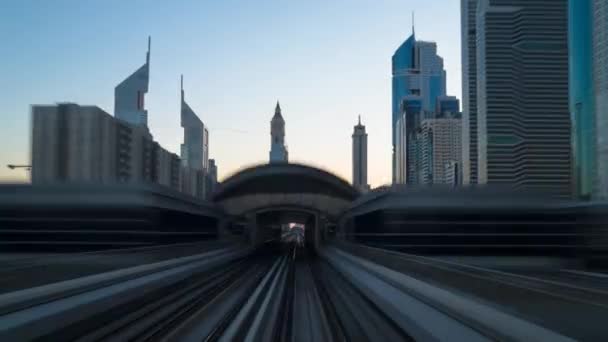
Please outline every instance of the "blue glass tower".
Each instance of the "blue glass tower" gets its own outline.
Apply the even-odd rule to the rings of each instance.
[[[569,91],[572,126],[573,173],[576,195],[580,198],[591,198],[595,176],[595,158],[596,154],[595,135],[595,122],[593,72],[593,9],[592,0],[569,0],[569,7]]]
[[[414,67],[414,50],[416,41],[414,31],[411,36],[397,49],[392,58],[392,117],[391,121],[392,141],[392,180],[394,184],[397,180],[396,149],[396,126],[401,113],[401,100],[408,95],[414,94],[410,87],[410,83],[411,73]]]
[[[414,90],[410,88],[410,79],[412,76],[411,72],[414,68],[414,50],[416,41],[414,32],[395,52],[392,58],[392,135],[393,146],[395,143],[395,126],[400,114],[402,99],[408,95],[413,95]]]
[[[446,73],[443,66],[443,59],[437,55],[437,47],[435,42],[416,41],[414,28],[412,28],[412,34],[396,51],[392,57],[392,117],[391,122],[393,154],[392,163],[392,176],[393,183],[398,182],[397,170],[396,143],[397,122],[406,109],[401,102],[409,96],[419,96],[422,106],[421,111],[434,112],[437,98],[446,94]]]

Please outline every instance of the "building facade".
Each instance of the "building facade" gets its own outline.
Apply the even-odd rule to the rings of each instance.
[[[274,115],[271,121],[271,149],[269,153],[269,159],[270,163],[288,163],[288,153],[287,148],[285,144],[285,122],[282,116],[280,105],[277,101]]]
[[[119,144],[119,139],[121,132],[114,119],[98,107],[90,106],[79,106],[75,104],[64,103],[56,105],[32,105],[32,183],[67,182],[85,182],[92,181],[100,183],[114,183],[119,175],[117,169],[120,157],[128,161],[132,153],[127,144]]]
[[[181,79],[181,99],[180,110],[181,126],[184,132],[184,138],[180,153],[183,166],[198,170],[206,171],[208,164],[208,131],[204,124],[188,104],[185,100],[183,85],[183,76]]]
[[[463,184],[476,184],[478,175],[478,144],[477,121],[477,53],[476,49],[477,41],[476,28],[477,6],[479,0],[461,0],[461,37],[462,79],[462,99],[463,103],[462,116],[462,152],[463,156],[462,167],[462,180]]]
[[[597,170],[597,186],[596,197],[600,199],[608,199],[608,0],[594,0],[593,7],[593,75],[596,122],[596,132],[597,160],[596,164]]]
[[[446,96],[446,74],[444,67],[443,59],[437,55],[437,47],[435,42],[416,41],[414,29],[412,29],[412,34],[396,51],[392,57],[392,114],[391,125],[393,150],[392,155],[392,172],[393,183],[398,182],[397,159],[396,153],[397,143],[397,123],[403,111],[402,102],[407,96],[419,96],[423,111],[434,111],[437,97]]]
[[[366,191],[370,189],[367,181],[367,135],[365,126],[361,124],[361,120],[359,115],[358,125],[354,126],[354,131],[352,135],[352,172],[353,186],[361,191]]]
[[[478,181],[482,184],[505,184],[520,189],[543,193],[555,197],[571,197],[571,178],[570,119],[568,104],[568,33],[567,0],[530,1],[526,0],[479,0],[476,20],[478,149]]]
[[[453,161],[449,161],[445,166],[445,176],[446,184],[449,185],[456,187],[462,185],[461,172],[461,167],[458,162]]]
[[[206,198],[211,198],[211,197],[215,190],[217,186],[218,182],[218,170],[217,165],[214,159],[209,159],[209,164],[207,176],[207,194]]]
[[[460,101],[454,96],[439,96],[436,102],[435,117],[440,117],[454,115],[461,113],[460,106]]]
[[[135,126],[142,126],[147,128],[148,117],[148,113],[145,107],[145,95],[148,91],[149,82],[150,60],[150,48],[151,40],[149,37],[148,42],[148,50],[146,56],[146,63],[115,87],[115,100],[114,113],[115,117]]]
[[[57,183],[94,183],[99,184],[136,183],[157,184],[180,190],[180,172],[178,156],[167,151],[154,141],[145,127],[131,125],[112,116],[96,106],[80,106],[71,102],[54,105],[32,105],[32,184]]]
[[[415,171],[416,169],[418,184],[453,184],[454,180],[454,176],[450,172],[450,166],[458,165],[461,161],[462,157],[461,138],[461,118],[458,116],[451,116],[451,117],[424,119],[421,124],[419,129],[415,136],[416,141],[414,145],[418,149]]]
[[[401,114],[397,120],[395,129],[394,164],[394,175],[393,183],[406,184],[416,184],[417,180],[413,178],[411,170],[415,166],[410,162],[417,159],[413,156],[417,148],[408,145],[412,142],[412,138],[424,115],[423,102],[422,97],[418,95],[407,95],[402,100],[400,107]]]
[[[408,146],[407,141],[407,121],[406,114],[407,113],[403,112],[397,121],[396,126],[396,136],[394,156],[394,169],[395,167],[393,183],[405,184],[407,177],[407,157],[408,153],[407,150]]]
[[[577,198],[591,198],[597,169],[595,165],[597,151],[595,131],[595,121],[596,117],[594,100],[593,47],[593,0],[578,0],[569,2],[569,71],[570,111],[572,119],[573,184]]]
[[[184,142],[181,146],[182,160],[175,154],[164,149],[154,140],[147,126],[147,112],[144,106],[144,95],[148,90],[150,54],[150,41],[149,39],[146,63],[115,88],[115,113],[114,118],[97,106],[82,106],[71,103],[62,103],[55,105],[32,105],[32,170],[31,175],[33,184],[50,183],[89,183],[104,184],[119,183],[156,184],[200,198],[208,198],[211,194],[211,187],[217,180],[217,170],[215,164],[211,175],[207,175],[209,152],[209,134],[207,128],[184,100],[183,77],[181,91],[181,124],[184,129]]]

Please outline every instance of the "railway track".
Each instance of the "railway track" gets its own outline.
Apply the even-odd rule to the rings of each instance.
[[[268,242],[264,247],[254,250],[226,247],[206,252],[21,291],[0,295],[0,340],[159,341],[406,341],[456,340],[477,341],[506,340],[536,340],[571,341],[568,334],[563,335],[497,308],[411,277],[390,267],[383,266],[372,250],[349,253],[348,248],[325,247],[317,253],[305,248]],[[440,269],[445,265],[427,260],[426,268]],[[482,272],[476,276],[469,270],[469,281],[488,276]],[[455,266],[453,271],[465,276],[464,271]],[[390,258],[408,256],[385,253]],[[368,253],[366,260],[360,257]]]

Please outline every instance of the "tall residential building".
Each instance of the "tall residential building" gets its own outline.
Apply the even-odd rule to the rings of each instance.
[[[397,182],[396,137],[397,122],[402,113],[402,101],[408,96],[420,96],[423,111],[431,111],[435,109],[437,97],[446,95],[446,73],[444,69],[443,60],[437,53],[436,43],[432,42],[416,41],[414,29],[412,27],[412,35],[397,49],[392,57],[392,118],[391,123],[393,152],[392,163],[393,183]]]
[[[148,91],[149,81],[150,49],[151,39],[149,36],[148,43],[148,50],[146,56],[146,63],[115,87],[115,99],[114,114],[117,118],[136,126],[143,126],[147,128],[148,114],[145,108],[145,95]]]
[[[358,125],[354,126],[354,131],[352,135],[352,158],[353,186],[362,191],[366,191],[370,188],[367,182],[367,135],[365,126],[361,124],[361,120],[359,115]]]
[[[179,158],[161,147],[154,141],[145,127],[131,125],[114,117],[95,106],[80,106],[71,102],[54,105],[32,105],[32,183],[92,183],[101,184],[124,183],[156,183],[179,190],[180,179],[179,170]]]
[[[288,163],[288,153],[287,148],[285,144],[285,122],[282,116],[279,102],[277,102],[274,115],[271,121],[271,149],[269,153],[269,159],[270,163]]]
[[[476,27],[477,47],[477,90],[479,183],[504,184],[557,197],[571,197],[571,177],[570,118],[568,104],[568,31],[567,0],[479,0]]]
[[[413,167],[411,168],[414,173],[411,177],[416,179],[417,184],[450,184],[454,185],[454,180],[453,167],[461,162],[462,157],[461,140],[461,122],[460,113],[440,118],[431,118],[422,120],[418,130],[413,137],[411,145],[416,151],[411,154],[415,154],[415,158],[412,158]]]
[[[415,146],[409,146],[412,141],[413,137],[423,118],[427,116],[423,108],[423,99],[418,95],[406,95],[403,99],[400,105],[400,110],[401,114],[398,119],[396,124],[395,139],[395,147],[394,156],[395,160],[394,164],[395,168],[394,173],[394,183],[405,184],[417,184],[417,180],[413,177],[416,173],[412,171],[415,166],[412,161],[417,159],[415,155],[417,150]]]
[[[593,7],[593,64],[594,86],[596,122],[597,166],[597,197],[601,199],[608,199],[608,0],[594,0]]]
[[[569,80],[570,90],[570,109],[572,120],[573,176],[576,196],[580,198],[591,198],[593,191],[593,185],[596,175],[595,159],[597,151],[595,129],[595,121],[596,117],[594,100],[593,67],[593,0],[569,0],[569,52],[570,76]]]
[[[463,106],[462,113],[462,131],[463,135],[462,142],[462,152],[463,156],[462,167],[462,180],[463,184],[476,184],[478,173],[478,143],[477,120],[477,55],[476,46],[477,42],[476,29],[476,22],[477,4],[479,0],[461,0],[461,23],[462,95]]]
[[[183,85],[183,75],[180,80],[181,96],[181,126],[184,130],[184,141],[181,145],[181,159],[184,166],[197,170],[206,170],[208,165],[208,131],[203,123],[197,115],[187,103],[185,100]]]

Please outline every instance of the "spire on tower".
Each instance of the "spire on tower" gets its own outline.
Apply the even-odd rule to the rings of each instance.
[[[148,39],[148,48],[146,56],[146,63],[149,64],[150,60],[151,41],[151,36],[149,36]]]
[[[412,35],[415,35],[415,11],[412,11]]]
[[[278,117],[279,118],[282,120],[282,115],[280,105],[278,100],[275,109],[275,113],[273,119]]]
[[[358,125],[361,125],[361,115],[358,115]]]
[[[183,79],[183,74],[181,74],[180,77],[180,83],[181,99],[183,103],[184,100],[184,96]]]

